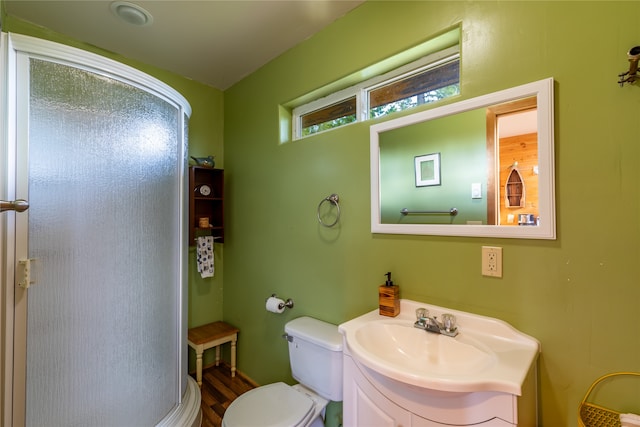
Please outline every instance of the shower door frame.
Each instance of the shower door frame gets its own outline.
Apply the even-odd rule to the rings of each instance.
[[[29,77],[18,78],[19,71],[31,57],[59,63],[84,70],[113,79],[149,92],[175,106],[180,113],[178,134],[182,140],[180,170],[180,239],[178,307],[177,323],[178,331],[177,356],[178,387],[176,401],[179,406],[187,386],[187,348],[186,344],[187,316],[187,231],[185,214],[187,206],[187,186],[186,177],[188,136],[184,134],[185,122],[191,115],[191,108],[187,100],[179,93],[162,82],[136,69],[90,52],[60,44],[27,36],[2,32],[0,36],[0,130],[0,165],[6,172],[0,174],[0,196],[3,200],[28,199],[28,123],[24,123],[28,116],[28,97],[20,99],[21,95],[28,94]],[[0,425],[23,427],[26,421],[26,389],[27,305],[28,291],[17,285],[17,260],[27,258],[28,211],[22,213],[4,212],[0,218],[0,265],[2,269],[0,276],[0,395],[2,402],[0,409]],[[25,163],[18,166],[16,159]]]

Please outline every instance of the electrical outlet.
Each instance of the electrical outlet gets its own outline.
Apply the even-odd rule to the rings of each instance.
[[[482,246],[482,275],[486,276],[502,278],[502,248],[500,247]]]

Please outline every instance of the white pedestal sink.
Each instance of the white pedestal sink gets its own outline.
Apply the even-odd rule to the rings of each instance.
[[[394,318],[379,315],[377,309],[338,326],[344,337],[344,427],[357,426],[397,425],[408,426],[466,425],[500,426],[517,425],[521,426],[536,425],[535,363],[540,350],[538,341],[500,320],[408,300],[401,300],[401,315]],[[454,314],[457,318],[459,335],[452,337],[414,328],[415,310],[421,307],[428,309],[431,316],[441,317],[445,313]]]

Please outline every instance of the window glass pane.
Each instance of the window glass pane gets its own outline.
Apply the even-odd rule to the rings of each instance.
[[[429,69],[369,91],[369,118],[374,118],[428,103],[459,94],[459,60],[457,59],[438,67]]]
[[[351,123],[356,121],[356,97],[354,96],[343,101],[301,116],[301,136],[306,136]]]
[[[459,94],[459,84],[455,84],[444,88],[423,93],[419,95],[413,96],[376,107],[370,109],[370,114],[369,118],[377,118],[394,112],[401,111],[412,108],[416,106],[434,102],[445,98]]]

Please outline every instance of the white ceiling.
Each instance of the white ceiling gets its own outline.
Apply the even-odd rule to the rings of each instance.
[[[7,14],[135,60],[161,68],[212,86],[221,90],[225,90],[273,59],[301,42],[361,4],[365,0],[233,0],[229,1],[213,0],[178,0],[130,1],[146,9],[153,17],[153,25],[138,27],[121,20],[110,11],[112,1],[96,0],[74,0],[70,1],[48,0],[39,1],[25,0],[0,0],[4,2]]]
[[[521,112],[502,115],[498,117],[499,138],[501,138],[532,133],[537,133],[537,109]]]

